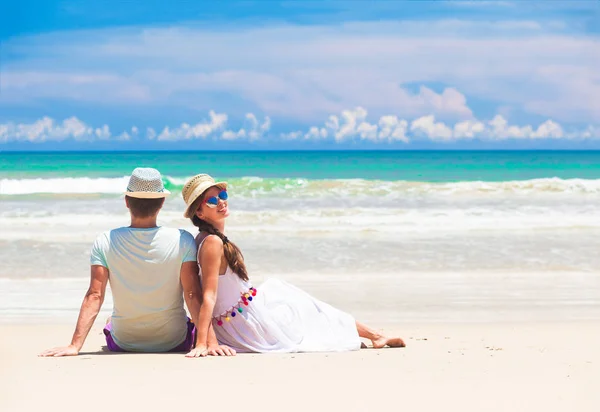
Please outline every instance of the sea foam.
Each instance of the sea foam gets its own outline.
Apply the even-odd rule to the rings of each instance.
[[[451,194],[467,195],[496,194],[574,193],[589,194],[600,194],[600,179],[571,179],[549,178],[492,182],[488,181],[436,182],[367,180],[357,179],[310,180],[301,178],[270,178],[244,177],[228,179],[231,188],[239,196],[253,198],[269,194],[278,194],[293,198],[309,196],[320,196],[326,193],[350,196],[363,194],[384,196],[390,194]],[[114,178],[88,178],[84,177],[70,178],[0,179],[0,195],[6,196],[32,194],[122,194],[127,187],[128,176]],[[186,178],[178,177],[165,177],[165,187],[176,194],[183,188]]]

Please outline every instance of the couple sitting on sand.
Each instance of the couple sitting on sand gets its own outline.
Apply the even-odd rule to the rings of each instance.
[[[224,235],[225,221],[229,215],[227,187],[226,182],[216,182],[207,174],[199,174],[186,182],[181,194],[187,206],[184,214],[200,230],[196,238],[184,230],[157,226],[157,216],[169,192],[164,189],[160,172],[151,168],[136,168],[131,175],[124,199],[131,215],[131,225],[103,233],[96,239],[91,252],[91,278],[89,288],[84,298],[70,345],[45,351],[40,356],[70,356],[78,354],[101,308],[109,281],[114,301],[113,313],[104,329],[108,350],[116,352],[186,352],[188,357],[212,355],[232,356],[237,352],[304,352],[356,350],[361,347],[360,337],[370,339],[375,348],[404,346],[402,339],[383,336],[357,321],[352,316],[314,298],[303,291],[283,281],[269,279],[257,289],[251,284],[240,249]],[[188,319],[184,306],[184,299],[192,319]]]

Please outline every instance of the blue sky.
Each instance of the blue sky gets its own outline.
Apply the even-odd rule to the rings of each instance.
[[[0,150],[139,149],[267,149],[536,148],[600,148],[600,1],[309,1],[190,2],[186,1],[43,1],[10,2],[0,20]]]

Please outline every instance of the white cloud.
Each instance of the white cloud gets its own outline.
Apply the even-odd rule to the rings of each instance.
[[[283,140],[306,140],[317,141],[326,139],[331,137],[334,141],[339,143],[357,138],[361,140],[376,142],[389,141],[400,141],[409,142],[405,135],[407,122],[399,120],[396,116],[382,116],[378,123],[370,123],[366,120],[368,112],[361,106],[351,110],[345,110],[339,115],[330,115],[326,121],[324,126],[311,126],[306,133],[298,131],[280,134]]]
[[[406,136],[408,126],[408,122],[405,120],[399,120],[397,116],[382,116],[379,121],[379,130],[378,139],[383,141],[385,140],[390,141],[397,141],[408,142],[408,138]]]
[[[30,142],[39,143],[49,141],[62,141],[70,139],[78,141],[87,141],[99,139],[105,140],[110,139],[111,135],[108,125],[104,125],[99,128],[94,128],[87,125],[76,117],[70,117],[59,123],[49,117],[44,117],[32,123],[8,123],[0,125],[0,143],[13,142]]]
[[[31,142],[58,141],[70,139],[77,140],[116,140],[127,141],[140,136],[140,131],[137,126],[133,126],[117,135],[111,135],[108,125],[97,128],[90,127],[75,117],[68,118],[60,124],[47,116],[30,124],[16,124],[12,123],[0,124],[0,142],[6,142],[27,141]],[[254,114],[250,113],[246,114],[243,127],[236,131],[225,130],[228,120],[228,115],[210,110],[209,119],[195,124],[182,123],[179,127],[173,128],[166,126],[158,134],[153,127],[148,127],[144,137],[149,140],[166,141],[175,141],[210,138],[227,140],[244,139],[250,141],[258,140],[267,134],[271,127],[271,119],[267,116],[260,122]]]
[[[415,97],[422,102],[422,107],[431,107],[431,111],[443,115],[453,114],[457,117],[472,117],[472,110],[467,106],[466,97],[456,89],[452,88],[446,88],[439,94],[428,88],[421,85],[420,93]]]
[[[590,125],[586,129],[567,133],[560,124],[552,120],[548,120],[535,127],[531,125],[520,126],[516,125],[510,125],[503,116],[497,115],[486,123],[476,119],[458,122],[454,124],[447,124],[441,121],[437,121],[434,115],[422,116],[411,121],[400,119],[394,115],[381,116],[377,123],[370,123],[367,119],[368,112],[360,106],[352,110],[344,110],[340,116],[330,115],[324,127],[312,126],[305,132],[297,131],[281,134],[281,138],[285,140],[321,140],[329,138],[339,143],[349,141],[364,140],[376,143],[382,143],[401,142],[408,143],[412,140],[426,139],[432,141],[443,141],[448,142],[471,139],[478,139],[486,141],[495,141],[511,139],[579,139],[600,138],[600,129]]]
[[[132,126],[130,130],[131,131],[123,131],[120,135],[116,136],[116,140],[126,141],[130,141],[133,137],[138,137],[139,133],[139,129],[135,126]],[[100,140],[103,137],[99,136],[98,136]]]
[[[502,115],[497,115],[488,123],[491,128],[489,131],[489,136],[495,140],[508,139],[555,139],[568,138],[574,135],[566,135],[561,126],[557,123],[551,120],[548,120],[541,124],[535,129],[530,125],[520,127],[518,126],[509,126],[507,121]],[[575,137],[583,137],[584,132],[574,136]]]
[[[152,127],[148,127],[146,131],[146,135],[149,140],[152,140],[156,139],[157,135],[156,131]]]
[[[346,110],[342,112],[340,120],[338,120],[336,116],[332,116],[333,124],[338,125],[336,129],[333,129],[336,142],[343,141],[350,137],[354,137],[358,131],[357,129],[359,124],[363,124],[368,112],[361,107],[359,107],[353,110]]]
[[[554,120],[549,119],[538,125],[511,125],[503,115],[497,115],[490,120],[484,121],[475,119],[451,123],[447,123],[437,120],[433,114],[416,118],[412,120],[402,119],[395,115],[385,115],[370,121],[367,110],[360,106],[328,117],[323,125],[310,126],[304,131],[279,132],[280,141],[329,142],[342,143],[359,141],[378,144],[407,143],[413,141],[451,142],[477,139],[483,141],[526,140],[573,140],[600,139],[600,125],[590,125],[583,129],[566,128]],[[261,122],[253,113],[246,114],[239,129],[226,129],[228,118],[227,114],[210,111],[208,120],[192,125],[185,123],[174,129],[167,127],[159,134],[151,127],[146,128],[146,133],[141,135],[138,127],[134,126],[117,134],[111,134],[108,124],[94,129],[74,116],[58,122],[48,117],[44,117],[32,123],[10,123],[0,124],[0,144],[11,142],[38,142],[74,140],[79,141],[129,141],[133,139],[152,141],[183,141],[195,139],[206,139],[228,141],[234,140],[252,142],[268,137],[272,126],[270,116],[265,116]]]
[[[582,134],[581,132],[581,137],[585,139],[589,139],[595,137],[600,138],[600,127],[595,127],[590,125]]]
[[[157,136],[157,140],[162,141],[174,141],[181,140],[202,139],[206,138],[215,132],[222,129],[227,122],[228,116],[225,114],[220,114],[211,110],[209,113],[210,120],[200,122],[194,125],[186,123],[181,124],[181,126],[172,130],[168,127],[165,127],[161,133]]]
[[[408,121],[399,119],[396,115],[386,115],[379,118],[378,122],[374,123],[367,121],[368,110],[360,107],[350,110],[345,110],[339,115],[330,115],[326,121],[324,126],[311,126],[306,133],[297,131],[283,134],[280,137],[287,140],[322,140],[330,138],[339,143],[358,139],[373,142],[392,142],[397,141],[408,143],[409,139],[406,134],[408,129]]]
[[[371,141],[376,139],[377,137],[377,130],[378,126],[374,124],[371,124],[366,122],[362,122],[357,128],[356,130],[361,139]]]
[[[454,137],[459,139],[464,138],[473,138],[476,136],[481,134],[485,129],[485,125],[481,122],[474,120],[469,120],[461,122],[455,124],[453,134]]]
[[[299,131],[292,131],[294,132],[282,133],[280,134],[280,138],[284,141],[296,140],[301,138],[304,134],[303,132]]]
[[[246,133],[245,130],[241,129],[237,132],[236,132],[229,130],[224,131],[221,136],[224,140],[236,140],[241,139],[246,137]]]
[[[96,128],[94,132],[95,136],[98,140],[106,140],[110,139],[111,135],[108,125],[104,125],[100,128]]]
[[[327,138],[328,134],[328,133],[327,129],[322,127],[323,128],[313,127],[315,126],[311,127],[306,135],[306,139],[314,140],[323,139]]]
[[[537,131],[533,133],[532,137],[541,138],[552,138],[559,139],[564,137],[564,132],[561,126],[557,123],[551,120],[548,120],[542,124],[538,127]]]
[[[260,139],[267,133],[269,132],[271,125],[271,120],[267,115],[261,124],[259,122],[255,115],[251,113],[247,113],[245,117],[245,125],[236,132],[231,130],[226,130],[221,134],[221,138],[225,140],[233,140],[246,139],[250,141],[255,141]]]
[[[435,122],[435,118],[433,114],[428,116],[424,116],[413,121],[412,122],[410,128],[411,132],[414,132],[418,134],[423,134],[432,140],[451,140],[453,136],[452,130],[442,122]]]

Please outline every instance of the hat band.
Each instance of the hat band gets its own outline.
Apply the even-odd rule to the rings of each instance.
[[[135,193],[136,192],[140,192],[157,193],[162,193],[164,192],[164,188],[162,188],[158,190],[151,191],[147,191],[131,190],[128,186],[127,188],[127,192]]]
[[[205,190],[206,190],[211,186],[205,187],[203,185],[199,185],[201,186],[196,187],[189,196],[188,198],[187,205],[187,212],[191,212],[193,213],[190,209],[191,207],[202,194]]]

